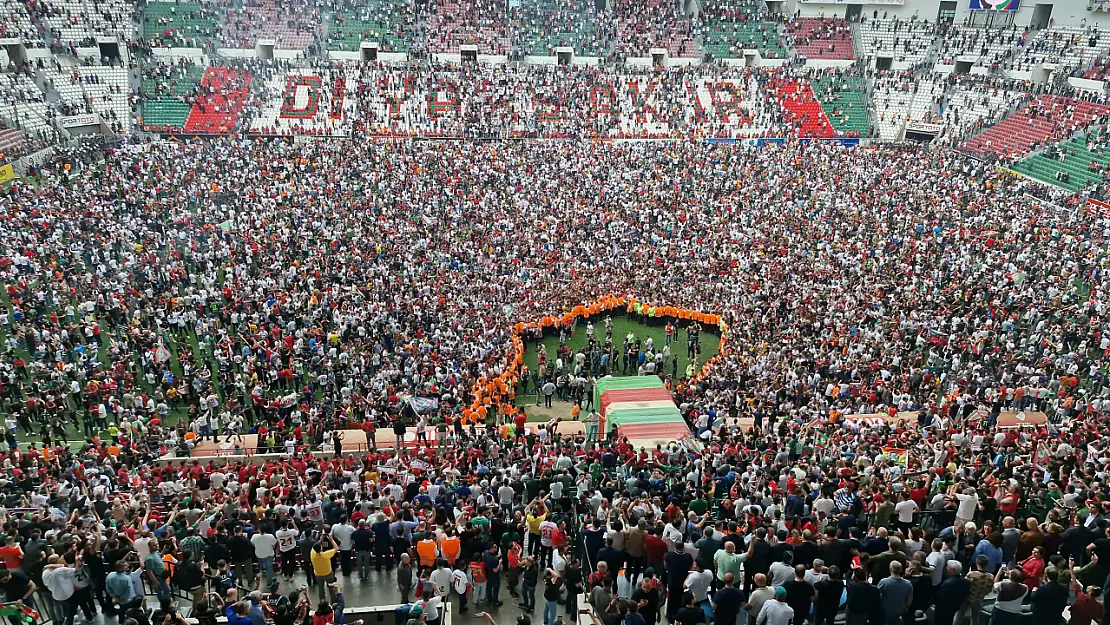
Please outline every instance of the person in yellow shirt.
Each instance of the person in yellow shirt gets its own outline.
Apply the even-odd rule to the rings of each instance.
[[[529,534],[528,539],[530,554],[534,556],[539,554],[540,530],[539,525],[548,518],[548,513],[545,502],[535,499],[529,506],[526,513],[526,520]]]
[[[334,581],[334,573],[332,560],[338,552],[338,547],[333,537],[329,534],[324,534],[313,547],[310,557],[316,579],[316,585],[321,602],[327,601],[327,586]]]

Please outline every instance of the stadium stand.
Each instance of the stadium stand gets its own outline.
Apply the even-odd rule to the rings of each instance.
[[[1039,31],[1029,40],[1022,53],[1016,57],[1011,66],[1017,69],[1029,70],[1044,63],[1060,64],[1069,70],[1077,69],[1084,70],[1095,63],[1098,59],[1106,57],[1110,51],[1110,35],[1103,33],[1095,26],[1086,27],[1074,26],[1055,26]]]
[[[520,6],[514,9],[512,17],[516,30],[516,45],[524,54],[553,56],[555,47],[572,46],[576,54],[584,56],[604,56],[608,53],[614,31],[609,11],[598,15],[592,0],[523,0]]]
[[[871,126],[871,119],[865,83],[862,78],[850,74],[837,72],[825,72],[811,74],[810,83],[816,97],[835,130],[842,136],[868,136]]]
[[[177,64],[164,64],[148,67],[144,72],[142,83],[142,93],[147,96],[167,95],[178,96],[189,96],[194,93],[204,74],[204,68],[196,63],[184,63]]]
[[[680,12],[674,0],[612,0],[611,6],[615,15],[616,24],[617,50],[627,56],[648,56],[650,48],[666,48],[671,57],[698,57],[698,49],[694,39],[693,24],[691,19]]]
[[[427,18],[428,50],[434,53],[458,53],[460,45],[476,45],[480,54],[506,55],[510,50],[512,42],[505,2],[501,0],[435,0],[435,6],[432,14]]]
[[[937,112],[938,103],[945,89],[944,84],[939,80],[927,77],[921,77],[915,84],[914,94],[909,106],[908,115],[908,120],[936,123],[939,119]]]
[[[204,73],[204,67],[191,63],[182,63],[174,65],[162,64],[147,69],[142,80],[142,94],[144,98],[142,106],[142,115],[143,127],[149,130],[180,130],[184,125],[191,109],[188,100],[194,96]]]
[[[364,2],[343,2],[333,14],[327,35],[326,48],[330,50],[354,52],[358,51],[363,41],[378,43],[380,52],[408,52],[411,46],[411,39],[415,21],[415,15],[409,2],[402,0],[368,0]]]
[[[252,75],[249,71],[222,67],[208,67],[198,89],[198,98],[191,110],[184,126],[185,132],[203,134],[230,132],[235,128],[240,114],[248,98]]]
[[[20,38],[31,47],[41,47],[44,43],[42,35],[32,22],[32,18],[23,2],[16,0],[0,0],[0,38]]]
[[[130,130],[132,122],[130,99],[131,93],[128,69],[120,67],[99,66],[41,70],[48,87],[57,91],[60,100],[70,114],[97,113],[105,123],[118,132],[126,132]]]
[[[786,50],[776,22],[763,14],[759,3],[752,0],[741,0],[737,2],[728,2],[721,0],[708,0],[702,7],[698,27],[694,30],[702,36],[704,50],[716,58],[742,58],[744,49],[757,49],[763,57],[777,59],[786,58]]]
[[[43,92],[30,76],[21,72],[0,73],[0,117],[10,127],[22,130],[34,136],[50,139],[55,135],[51,122],[52,114]]]
[[[211,5],[195,2],[182,2],[151,0],[145,5],[144,24],[144,34],[146,39],[156,46],[175,47],[203,47],[208,41],[217,37],[219,30],[216,11]]]
[[[337,80],[342,80],[343,95],[347,92],[347,74],[342,68],[331,71],[278,73],[266,80],[265,91],[270,97],[266,97],[260,111],[251,119],[251,132],[265,134],[335,134],[335,128],[344,117],[342,108],[333,110],[332,106]],[[343,104],[348,107],[354,104],[354,100],[343,97]]]
[[[136,40],[136,31],[134,13],[134,4],[128,0],[56,0],[41,4],[40,21],[50,29],[54,42],[70,46],[76,46],[91,42],[97,36],[116,36],[122,43]]]
[[[940,111],[945,127],[939,141],[947,145],[954,145],[1006,116],[1027,98],[1025,92],[984,84],[980,81],[965,77],[941,98]]]
[[[808,82],[787,78],[773,78],[767,85],[768,93],[782,108],[786,118],[795,128],[799,137],[821,138],[838,136],[816,97]]]
[[[907,63],[913,65],[927,58],[933,46],[935,26],[926,20],[877,19],[867,21],[860,25],[860,50],[864,58],[890,57],[893,61]]]
[[[229,7],[225,9],[226,18],[222,39],[224,46],[232,48],[254,48],[260,38],[275,39],[279,49],[296,50],[304,50],[312,44],[320,27],[319,15],[315,5],[308,3],[298,3],[291,6],[279,3],[275,0],[246,0],[242,8]]]
[[[1097,58],[1091,67],[1084,72],[1083,77],[1087,79],[1106,81],[1110,76],[1110,59],[1104,58]]]
[[[876,80],[874,88],[874,103],[879,138],[886,140],[892,140],[900,138],[909,114],[910,106],[914,99],[914,80],[912,74],[904,72],[886,72]]]
[[[25,153],[30,143],[25,133],[19,130],[0,127],[0,162],[14,158]]]
[[[955,25],[950,25],[941,36],[941,63],[954,64],[957,60],[968,61],[973,59],[974,63],[985,66],[997,66],[1003,64],[1019,46],[1026,36],[1025,32],[1015,27],[1000,29],[979,28]]]
[[[854,60],[856,56],[854,51],[850,25],[846,20],[839,18],[797,18],[787,24],[787,31],[791,36],[798,55],[813,59],[838,60]]]
[[[962,148],[974,154],[983,156],[992,155],[1010,157],[1021,157],[1045,143],[1061,139],[1088,126],[1097,120],[1105,118],[1110,111],[1110,106],[1087,101],[1053,95],[1045,95],[1037,98],[1010,117],[964,143]]]
[[[1014,165],[1012,169],[1042,182],[1060,187],[1070,191],[1077,191],[1087,186],[1103,183],[1110,169],[1110,150],[1105,144],[1094,141],[1087,141],[1085,137],[1079,137],[1074,140],[1065,140],[1051,146],[1043,152],[1032,155]]]

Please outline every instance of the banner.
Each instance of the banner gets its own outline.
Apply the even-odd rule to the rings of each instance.
[[[943,124],[937,124],[911,120],[906,122],[906,131],[911,132],[915,132],[929,134],[939,134],[944,128]]]
[[[1020,0],[969,0],[969,10],[1015,11],[1019,9],[1020,5]]]
[[[72,128],[100,124],[100,117],[96,114],[83,114],[79,115],[58,117],[58,121],[62,128]]]
[[[1095,215],[1104,218],[1110,218],[1110,204],[1089,197],[1086,201],[1086,207],[1088,214]]]
[[[1051,454],[1051,451],[1048,446],[1044,441],[1038,441],[1033,457],[1033,464],[1039,467],[1044,467]]]
[[[438,412],[439,400],[434,397],[412,397],[408,399],[408,404],[416,414],[433,414]]]
[[[2,166],[0,166],[0,183],[8,182],[9,181],[15,179],[15,175],[13,165],[9,163]]]
[[[904,468],[908,468],[908,452],[906,449],[893,447],[883,447],[882,452],[885,458],[894,463]]]

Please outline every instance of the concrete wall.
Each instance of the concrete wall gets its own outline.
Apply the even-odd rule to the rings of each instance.
[[[1106,87],[1106,83],[1102,81],[1085,79],[1076,77],[1069,77],[1068,81],[1070,85],[1076,88],[1090,91],[1098,93],[1103,93]]]
[[[875,4],[863,3],[863,13],[868,19],[872,19],[876,10],[881,19],[885,12],[888,19],[898,18],[909,19],[915,15],[920,19],[935,20],[940,6],[940,0],[907,0],[904,4],[882,3]],[[812,2],[802,2],[798,0],[788,0],[784,5],[784,12],[791,15],[796,11],[800,10],[802,17],[844,17],[849,3],[845,2],[820,3]],[[968,0],[957,0],[966,5]]]
[[[174,60],[181,59],[191,59],[199,63],[204,62],[205,56],[202,48],[152,48],[152,55],[160,59]]]
[[[1015,25],[1022,27],[1028,26],[1033,18],[1037,3],[1053,5],[1051,16],[1056,25],[1096,25],[1110,30],[1110,14],[1087,11],[1087,0],[1022,0],[1020,8],[1015,12]],[[888,18],[897,17],[907,19],[917,15],[919,19],[935,20],[940,9],[940,0],[905,0],[904,4],[863,3],[863,13],[869,20],[877,10],[880,18],[886,13]],[[804,17],[827,16],[844,17],[848,2],[834,2],[822,3],[787,0],[784,5],[784,12],[791,14],[799,10]],[[968,0],[957,0],[955,23],[962,23],[971,13]]]

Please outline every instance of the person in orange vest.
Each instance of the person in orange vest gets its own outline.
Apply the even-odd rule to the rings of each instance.
[[[441,539],[440,546],[440,551],[442,556],[453,569],[461,551],[461,543],[459,538],[456,534],[454,526],[448,525],[445,529],[445,536]]]
[[[425,533],[424,538],[417,543],[416,548],[419,559],[419,575],[422,577],[435,569],[435,562],[440,553],[440,549],[434,539],[434,531],[429,531]]]

